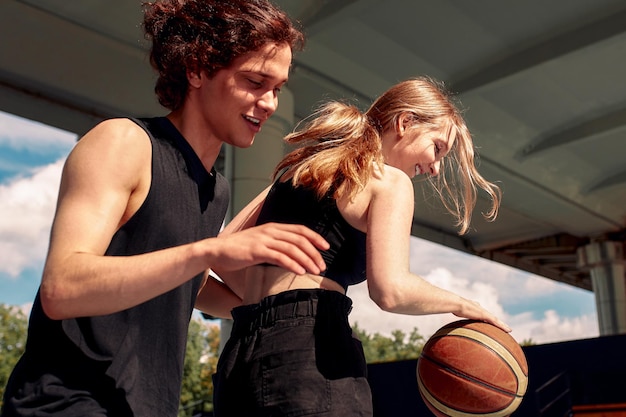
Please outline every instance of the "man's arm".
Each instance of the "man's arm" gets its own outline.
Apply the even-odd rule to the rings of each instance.
[[[150,186],[151,174],[151,146],[147,134],[132,121],[125,119],[104,121],[86,134],[77,144],[68,157],[63,172],[55,217],[52,228],[49,250],[42,281],[41,296],[44,309],[51,318],[60,319],[70,317],[107,314],[131,307],[172,289],[203,270],[201,262],[191,262],[193,255],[191,246],[149,254],[125,257],[103,257],[115,231],[127,221],[142,204]]]
[[[171,290],[214,265],[219,265],[225,271],[232,271],[263,262],[275,263],[295,272],[318,271],[322,261],[317,248],[326,245],[320,236],[303,227],[286,225],[267,225],[218,238],[212,238],[155,252],[131,256],[103,256],[113,235],[134,213],[143,202],[150,186],[151,148],[149,138],[139,126],[126,118],[102,122],[80,140],[66,161],[62,177],[56,213],[52,229],[49,249],[41,285],[41,299],[45,312],[53,319],[110,314],[132,307]]]

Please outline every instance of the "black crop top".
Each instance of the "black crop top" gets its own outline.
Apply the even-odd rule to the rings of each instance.
[[[365,262],[365,248],[366,234],[352,227],[341,215],[334,199],[329,195],[319,200],[312,189],[301,187],[294,187],[291,181],[282,182],[276,181],[271,188],[265,200],[257,221],[257,225],[271,222],[297,224],[304,225],[318,233],[328,241],[330,248],[321,252],[327,268],[320,275],[331,279],[339,284],[346,290],[348,286],[360,283],[366,279]]]

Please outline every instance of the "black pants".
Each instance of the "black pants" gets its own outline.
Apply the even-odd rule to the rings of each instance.
[[[259,304],[237,307],[232,311],[234,321],[232,333],[219,360],[214,378],[214,412],[216,417],[277,416],[373,416],[371,393],[366,377],[367,370],[361,342],[353,336],[347,319],[353,302],[338,291],[316,290],[293,290],[265,298]]]

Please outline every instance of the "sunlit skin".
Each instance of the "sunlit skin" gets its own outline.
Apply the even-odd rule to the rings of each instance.
[[[366,233],[367,268],[366,272],[369,294],[373,301],[383,310],[396,313],[414,315],[451,313],[459,317],[487,321],[509,332],[511,328],[477,303],[431,284],[409,270],[410,237],[414,211],[414,192],[412,178],[417,175],[438,175],[442,160],[454,146],[455,137],[445,123],[438,127],[415,127],[401,117],[397,126],[382,133],[382,151],[385,163],[384,169],[376,171],[362,191],[358,192],[352,199],[340,198],[337,203],[340,212],[344,219],[354,227]],[[334,281],[315,274],[295,274],[278,267],[254,266],[245,271],[245,287],[241,286],[241,281],[237,275],[224,274],[225,281],[243,298],[243,304],[254,304],[267,296],[291,289],[306,288],[321,288],[344,292],[342,287]],[[268,188],[241,212],[225,229],[225,234],[254,225]]]
[[[442,159],[447,155],[454,145],[455,137],[454,133],[446,123],[430,126],[414,126],[401,117],[395,137],[388,134],[383,137],[383,153],[386,164],[393,166],[403,171],[411,178],[417,175],[425,175],[438,176]]]
[[[64,168],[55,218],[41,286],[41,300],[45,313],[53,319],[109,314],[135,306],[173,289],[200,273],[205,272],[205,284],[196,301],[196,308],[218,317],[230,317],[230,310],[241,302],[240,298],[220,282],[208,277],[208,269],[219,264],[224,271],[237,270],[258,263],[272,263],[298,274],[309,272],[316,274],[326,268],[318,249],[326,249],[329,245],[316,233],[300,225],[268,224],[235,233],[141,255],[109,257],[104,254],[114,234],[143,204],[151,186],[152,148],[146,132],[129,119],[111,119],[99,124],[80,140],[70,154]],[[242,148],[250,146],[263,124],[277,109],[279,88],[286,82],[291,60],[291,52],[289,46],[270,43],[259,50],[239,57],[228,67],[209,78],[204,71],[188,73],[189,89],[183,107],[168,116],[196,152],[207,170],[211,171],[223,142]]]
[[[223,142],[241,148],[246,148],[252,145],[256,135],[278,107],[278,95],[282,86],[287,82],[292,55],[291,50],[287,44],[267,44],[265,47],[237,58],[230,66],[217,72],[212,78],[203,71],[188,73],[189,86],[188,99],[183,108],[171,113],[168,117],[187,139],[202,160],[207,160],[211,167]]]

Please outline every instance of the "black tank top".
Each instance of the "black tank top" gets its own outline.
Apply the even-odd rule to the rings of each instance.
[[[278,179],[270,189],[258,218],[257,224],[262,224],[270,222],[299,224],[307,226],[321,235],[328,241],[330,249],[320,252],[328,268],[320,274],[340,284],[346,291],[348,286],[363,282],[366,278],[366,261],[365,250],[366,234],[352,227],[342,216],[338,209],[336,202],[329,194],[320,200],[312,189],[301,187],[294,187],[291,181],[282,182]]]
[[[7,389],[10,402],[17,408],[54,410],[54,405],[46,402],[56,402],[67,408],[78,391],[85,391],[109,408],[109,415],[142,417],[177,416],[188,326],[202,278],[200,274],[184,284],[162,295],[137,306],[115,314],[58,321],[50,320],[43,311],[38,293],[31,314],[26,351]],[[131,219],[116,232],[106,252],[110,256],[123,256],[144,253],[188,243],[217,235],[221,227],[229,201],[229,189],[225,178],[214,170],[207,172],[188,143],[166,118],[133,120],[148,132],[152,145],[152,174],[150,190],[143,204]],[[35,398],[41,405],[29,404],[26,398],[18,400],[16,392],[31,383],[40,386],[32,390],[51,391],[47,386],[54,382],[55,397]],[[87,411],[70,407],[57,414],[51,413],[46,415],[81,416]]]

